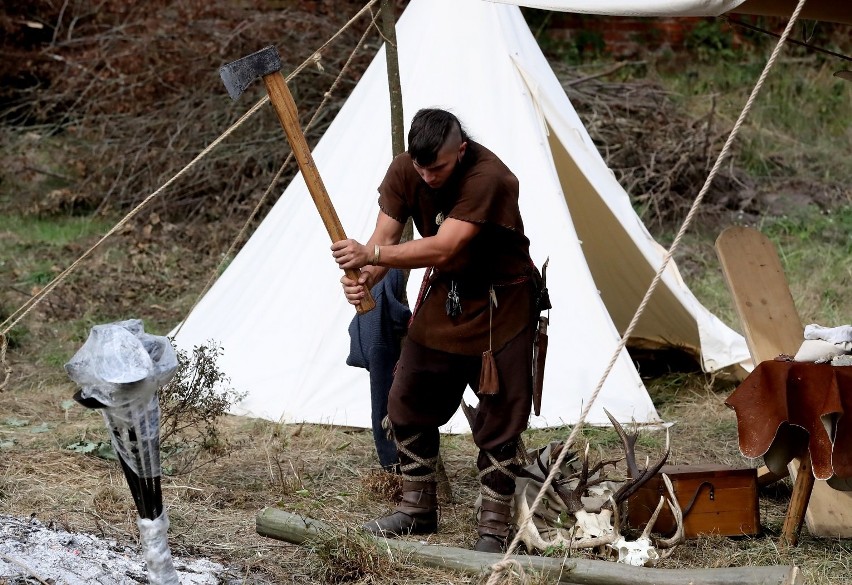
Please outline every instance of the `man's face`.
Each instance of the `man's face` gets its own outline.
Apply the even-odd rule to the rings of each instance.
[[[442,147],[433,163],[427,166],[422,166],[415,162],[413,164],[415,169],[424,182],[432,189],[437,189],[443,186],[452,174],[458,164],[462,159],[468,142],[459,142],[455,140],[451,140]]]

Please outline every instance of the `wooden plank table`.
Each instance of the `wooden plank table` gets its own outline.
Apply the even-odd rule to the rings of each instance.
[[[716,242],[716,249],[754,363],[773,359],[781,354],[794,355],[802,343],[804,330],[774,245],[768,238],[753,228],[734,226],[722,231]],[[794,482],[793,498],[798,506],[806,506],[805,519],[810,535],[818,537],[852,537],[852,493],[834,490],[822,480],[815,481],[811,490],[807,477],[798,482],[798,471],[804,462],[808,468],[810,463],[793,460],[788,467]],[[759,473],[762,485],[780,477],[763,468]],[[810,497],[803,499],[804,491],[810,491]]]

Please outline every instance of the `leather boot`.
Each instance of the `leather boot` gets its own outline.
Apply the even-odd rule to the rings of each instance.
[[[505,553],[512,520],[509,504],[482,499],[478,528],[479,538],[474,548],[475,551],[497,553]]]
[[[396,511],[389,515],[369,522],[363,525],[363,529],[377,536],[392,537],[410,534],[417,534],[436,533],[438,518],[437,495],[437,486],[435,481],[416,481],[404,480],[402,489],[403,493],[401,502],[397,506]]]

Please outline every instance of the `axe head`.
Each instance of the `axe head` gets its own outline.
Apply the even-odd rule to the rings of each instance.
[[[222,80],[230,96],[234,100],[238,99],[242,92],[256,79],[281,70],[281,61],[277,49],[273,46],[269,46],[257,52],[222,66],[219,71]]]

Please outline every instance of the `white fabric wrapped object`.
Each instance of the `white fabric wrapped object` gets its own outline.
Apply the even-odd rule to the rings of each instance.
[[[852,344],[847,344],[837,345],[826,341],[814,339],[805,339],[794,357],[794,361],[803,362],[826,362],[837,356],[849,353],[849,349],[842,346],[847,345],[852,346]]]
[[[836,327],[826,327],[815,324],[805,326],[804,335],[804,340],[798,351],[794,357],[795,361],[825,363],[836,357],[852,352],[852,326],[848,325]]]
[[[141,320],[133,319],[93,327],[85,343],[65,366],[66,371],[71,379],[79,385],[82,398],[97,400],[101,405],[109,407],[122,406],[141,407],[148,403],[157,390],[170,381],[178,367],[177,356],[168,338],[145,333]]]
[[[843,344],[852,344],[852,325],[846,325],[834,327],[826,327],[816,324],[810,324],[805,327],[804,334],[804,339],[809,340],[821,340],[838,345]],[[848,351],[852,345],[849,345],[845,347]]]
[[[162,514],[154,520],[137,518],[137,525],[139,529],[143,555],[145,559],[148,572],[149,582],[153,585],[180,585],[180,581],[174,566],[167,538],[168,529],[170,524],[166,510],[163,510]]]

